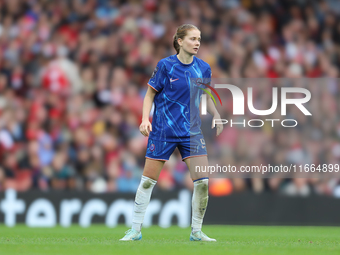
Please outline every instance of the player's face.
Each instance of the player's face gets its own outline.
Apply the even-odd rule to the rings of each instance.
[[[186,36],[179,42],[182,47],[181,46],[181,50],[183,50],[187,53],[191,55],[196,55],[200,46],[201,36],[200,37],[201,32],[199,30],[195,29],[192,29],[188,31]]]

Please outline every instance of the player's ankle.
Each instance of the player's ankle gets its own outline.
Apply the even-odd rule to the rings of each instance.
[[[138,232],[141,232],[141,225],[143,224],[139,224],[133,223],[132,225],[132,229],[133,229]]]
[[[192,231],[191,231],[193,234],[197,232],[200,232],[201,230],[201,228],[192,228]]]

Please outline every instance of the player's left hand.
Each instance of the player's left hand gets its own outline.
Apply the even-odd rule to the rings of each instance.
[[[218,115],[216,115],[213,117],[211,129],[212,127],[213,129],[216,125],[216,136],[218,136],[222,133],[223,129],[223,124],[215,124],[215,121],[213,120],[218,119],[222,118]]]

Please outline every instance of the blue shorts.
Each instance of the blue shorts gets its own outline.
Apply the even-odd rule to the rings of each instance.
[[[183,160],[190,157],[203,156],[207,155],[206,144],[203,135],[199,135],[194,138],[191,138],[190,141],[169,142],[163,141],[157,141],[159,140],[149,138],[147,148],[146,157],[151,159],[167,161],[176,148],[178,147]]]

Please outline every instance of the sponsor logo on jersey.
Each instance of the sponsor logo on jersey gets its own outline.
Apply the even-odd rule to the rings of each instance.
[[[216,94],[217,98],[218,98],[221,105],[222,105],[222,103],[221,99],[219,95],[215,89],[208,84],[210,83],[203,83],[203,80],[200,78],[199,77],[196,81],[196,84],[199,84],[204,86],[208,88]],[[216,104],[217,106],[216,101],[213,95],[207,90],[203,88],[198,87],[200,88],[199,89],[203,90],[205,92],[211,97],[215,104],[215,106]]]

